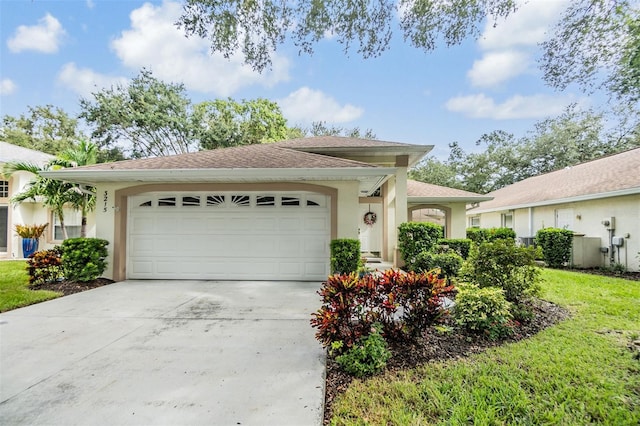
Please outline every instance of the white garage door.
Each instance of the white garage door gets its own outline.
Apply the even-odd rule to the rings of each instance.
[[[127,257],[128,278],[138,279],[305,280],[325,280],[329,272],[330,213],[328,196],[304,192],[189,192],[179,193],[157,192],[129,197]]]

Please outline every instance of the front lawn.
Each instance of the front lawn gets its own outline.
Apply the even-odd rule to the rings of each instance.
[[[572,318],[542,332],[530,339],[504,345],[464,359],[428,364],[413,370],[391,373],[367,380],[355,380],[334,403],[332,424],[571,424],[601,424],[640,425],[640,362],[627,347],[632,340],[640,338],[640,282],[557,270],[545,270],[542,297],[568,308],[572,313]]]
[[[21,260],[17,261],[0,261],[0,313],[21,307],[51,299],[61,296],[62,294],[57,292],[41,290],[36,291],[28,289],[28,275],[26,271],[26,261]]]

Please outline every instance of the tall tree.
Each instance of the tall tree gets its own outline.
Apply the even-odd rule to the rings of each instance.
[[[197,137],[200,142],[200,149],[212,149],[222,147],[279,141],[287,138],[289,131],[286,121],[277,103],[261,98],[253,100],[243,100],[239,102],[229,98],[225,100],[206,101],[195,105],[193,115],[194,125],[197,129]]]
[[[28,112],[17,117],[6,115],[2,118],[2,124],[0,128],[0,139],[11,144],[40,151],[54,155],[72,146],[74,141],[83,136],[78,129],[78,120],[66,113],[63,109],[49,105],[42,106],[28,107]]]
[[[144,69],[127,85],[118,85],[93,93],[93,100],[84,98],[80,102],[82,110],[81,115],[93,129],[92,136],[101,148],[111,148],[115,145],[123,146],[130,151],[133,158],[160,156],[190,152],[198,149],[195,133],[190,117],[191,102],[188,98],[183,84],[166,83],[154,77],[151,71]]]
[[[335,125],[331,125],[324,121],[315,121],[308,127],[295,127],[291,129],[290,138],[297,138],[313,136],[338,136],[367,139],[377,139],[377,136],[372,129],[367,129],[363,131],[358,127],[350,128]]]

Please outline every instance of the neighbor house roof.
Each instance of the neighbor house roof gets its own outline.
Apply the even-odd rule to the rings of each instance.
[[[42,166],[51,160],[55,158],[53,155],[15,145],[5,142],[0,142],[0,163],[19,162],[25,162],[34,164],[40,166]]]
[[[491,196],[482,195],[471,192],[451,188],[422,182],[413,180],[407,180],[407,191],[408,201],[413,204],[422,203],[445,202],[461,202],[470,203],[491,200]]]
[[[487,194],[495,198],[491,201],[482,202],[475,212],[480,213],[484,212],[555,204],[624,195],[640,193],[640,148],[638,148],[556,171],[533,177],[524,180]]]

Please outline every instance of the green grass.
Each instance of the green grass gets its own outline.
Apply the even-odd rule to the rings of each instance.
[[[0,261],[0,312],[3,312],[36,303],[55,298],[62,295],[56,292],[40,290],[35,291],[28,289],[28,275],[26,271],[26,261]]]
[[[554,270],[544,270],[543,297],[568,308],[572,313],[572,318],[542,332],[530,339],[502,346],[463,360],[429,364],[413,370],[377,377],[364,381],[356,380],[334,404],[332,424],[378,424],[417,425],[434,424],[453,425],[466,424],[489,425],[517,424],[528,425],[580,425],[589,424],[640,425],[640,361],[634,359],[626,346],[631,338],[638,338],[640,333],[640,282]]]

